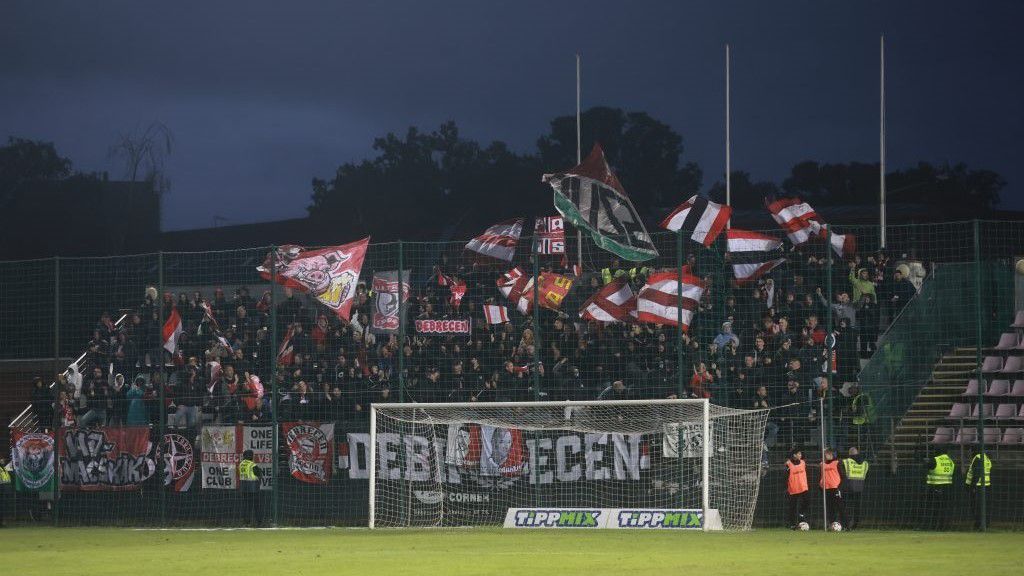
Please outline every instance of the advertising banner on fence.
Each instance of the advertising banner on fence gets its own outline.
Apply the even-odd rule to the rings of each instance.
[[[53,488],[55,445],[53,436],[49,433],[27,433],[17,429],[13,429],[11,439],[11,460],[14,471],[14,481],[16,489],[20,491],[49,491]]]
[[[504,528],[562,528],[585,529],[641,529],[704,530],[706,521],[708,530],[722,530],[722,525],[718,511],[714,509],[709,510],[707,520],[702,509],[655,509],[651,508],[633,509],[603,508],[508,508],[504,523]]]
[[[62,491],[114,491],[138,489],[142,483],[152,477],[156,471],[153,445],[150,439],[150,428],[141,426],[130,427],[62,428],[59,433],[60,481]]]
[[[271,490],[272,483],[273,426],[252,426],[235,425],[231,426],[203,426],[200,440],[203,489],[237,489],[239,485],[238,480],[238,464],[244,451],[253,450],[255,463],[264,472],[261,481],[261,490]]]
[[[286,445],[289,451],[289,471],[294,478],[303,482],[314,484],[324,484],[330,481],[332,470],[333,423],[322,424],[282,423],[282,430]]]
[[[164,485],[171,487],[176,492],[181,492],[189,490],[193,480],[195,468],[195,453],[193,443],[188,437],[175,433],[169,433],[164,435],[163,439],[159,448],[159,456],[163,463],[164,477]]]

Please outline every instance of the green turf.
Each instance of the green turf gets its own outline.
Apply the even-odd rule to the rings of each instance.
[[[232,531],[138,531],[126,529],[65,529],[11,528],[0,531],[0,568],[6,574],[29,575],[159,574],[164,575],[308,575],[361,574],[366,576],[428,574],[452,575],[573,574],[684,574],[693,571],[719,576],[745,574],[825,575],[932,574],[980,573],[989,576],[1024,573],[1024,535],[1017,533],[965,534],[961,533],[871,532],[827,534],[819,532],[801,533],[773,530],[744,533],[689,533],[610,531],[421,530],[372,532],[360,529]]]

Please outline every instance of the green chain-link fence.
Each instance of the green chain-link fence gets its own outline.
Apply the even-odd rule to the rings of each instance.
[[[844,260],[826,251],[824,242],[786,250],[787,261],[755,285],[735,286],[722,238],[708,250],[666,232],[653,235],[661,256],[635,267],[585,243],[582,273],[558,308],[522,315],[495,288],[498,278],[516,264],[526,273],[571,273],[576,237],[568,236],[568,261],[560,256],[532,256],[524,238],[512,265],[474,265],[463,252],[464,242],[370,244],[350,322],[341,322],[316,301],[263,279],[255,270],[273,248],[0,263],[0,420],[20,464],[38,477],[16,474],[20,489],[3,495],[8,518],[62,525],[236,525],[252,521],[240,505],[235,466],[247,447],[265,473],[259,520],[274,525],[366,525],[368,405],[375,402],[590,400],[602,397],[660,398],[708,393],[713,403],[741,408],[772,407],[755,526],[781,526],[785,516],[783,463],[791,447],[803,448],[815,487],[823,440],[845,457],[854,446],[871,465],[863,493],[847,498],[847,521],[863,527],[973,527],[983,497],[989,527],[1024,528],[1024,316],[1024,222],[972,222],[891,226],[882,252],[877,227],[842,229],[858,236],[857,257]],[[579,307],[611,277],[626,276],[637,291],[651,272],[687,266],[709,284],[688,332],[647,324],[599,324],[580,321]],[[408,270],[408,302],[393,333],[372,331],[374,273]],[[942,451],[954,458],[958,472],[944,502],[936,507],[925,485],[927,462]],[[985,491],[966,486],[964,474],[982,448],[992,461],[991,484]],[[175,354],[163,350],[161,331],[173,309],[183,320]],[[509,323],[488,324],[482,308],[489,303],[508,307]],[[56,458],[56,482],[26,486],[43,475],[49,454]],[[435,333],[424,320],[467,320],[446,333]],[[439,277],[466,282],[466,294],[459,301]],[[317,456],[303,468],[293,461],[296,449]],[[626,391],[606,390],[619,379]]]

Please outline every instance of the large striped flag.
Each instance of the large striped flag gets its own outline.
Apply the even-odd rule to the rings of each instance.
[[[700,302],[705,286],[704,281],[690,273],[688,267],[684,266],[682,270],[661,272],[650,275],[647,282],[640,291],[637,297],[637,319],[641,322],[675,326],[679,325],[680,315],[682,321],[681,330],[687,331]],[[680,293],[682,307],[680,312]]]
[[[785,261],[783,257],[782,240],[754,232],[733,228],[727,231],[727,250],[737,283],[741,285],[758,279]]]
[[[612,323],[633,321],[637,306],[637,299],[627,280],[623,277],[619,277],[603,287],[586,301],[580,311],[579,316],[586,320]]]
[[[732,210],[730,206],[719,204],[697,195],[694,195],[668,215],[661,223],[661,227],[670,231],[684,233],[694,241],[708,247],[712,244],[728,223]]]
[[[771,200],[766,200],[766,205],[773,218],[786,233],[790,240],[795,246],[799,246],[812,239],[825,239],[828,235],[828,227],[810,205],[796,197]],[[833,232],[831,236],[831,244],[834,251],[841,257],[853,256],[856,246],[854,234],[840,235]]]
[[[516,245],[522,233],[523,219],[521,218],[498,223],[490,227],[482,234],[474,238],[466,244],[465,249],[490,258],[511,262],[514,256]]]
[[[532,275],[527,275],[518,266],[497,279],[498,290],[511,301],[521,313],[528,314],[532,309],[534,290],[534,280]],[[537,289],[541,307],[556,310],[560,308],[561,303],[571,290],[574,282],[572,278],[551,272],[544,272],[540,274]]]

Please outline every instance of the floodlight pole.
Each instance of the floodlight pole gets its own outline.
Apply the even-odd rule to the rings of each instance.
[[[886,202],[886,140],[885,107],[885,40],[883,35],[880,39],[880,153],[880,203],[879,207],[880,227],[880,248],[886,248],[886,229],[887,225]]]
[[[726,193],[726,205],[731,206],[731,93],[730,46],[727,42],[725,46],[725,138],[725,171]],[[727,228],[731,227],[731,215],[726,226]]]

